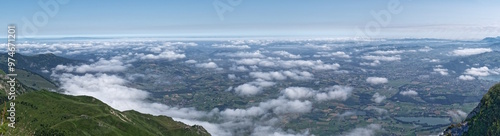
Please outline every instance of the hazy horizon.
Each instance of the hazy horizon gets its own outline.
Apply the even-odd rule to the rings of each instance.
[[[258,36],[273,37],[277,36],[312,37],[350,38],[355,37],[386,38],[426,38],[449,39],[478,39],[500,35],[500,17],[490,14],[500,12],[497,6],[500,2],[488,0],[460,1],[443,0],[438,2],[429,0],[419,1],[397,0],[373,1],[328,1],[324,0],[311,2],[294,0],[290,1],[236,0],[231,3],[223,0],[197,1],[151,1],[147,2],[129,1],[121,1],[117,3],[113,1],[80,1],[60,0],[59,2],[51,1],[40,1],[40,3],[19,1],[7,1],[0,10],[6,16],[0,19],[1,25],[14,24],[18,26],[19,37],[69,37],[92,36],[214,36]],[[0,33],[3,38],[6,33]],[[36,32],[31,30],[36,28]]]

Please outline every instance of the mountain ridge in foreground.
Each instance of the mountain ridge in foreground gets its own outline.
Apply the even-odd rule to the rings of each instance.
[[[120,111],[116,110],[95,98],[87,96],[72,96],[44,90],[38,91],[32,90],[17,96],[15,100],[15,115],[16,119],[15,128],[8,127],[4,124],[1,130],[4,135],[62,136],[84,135],[131,136],[146,136],[151,135],[158,136],[162,135],[173,136],[209,136],[210,134],[202,127],[197,125],[189,126],[181,122],[174,121],[171,117],[163,116],[155,116],[147,114],[143,114],[136,111]],[[1,107],[9,108],[9,102],[6,95],[6,82],[2,80],[0,86],[1,102],[0,100]],[[19,84],[18,88],[23,88]],[[5,109],[1,110],[5,113]]]
[[[451,136],[477,136],[481,135],[496,136],[500,135],[500,83],[498,83],[489,89],[489,90],[483,97],[478,105],[474,110],[470,112],[466,119],[462,123],[454,124],[450,126],[444,131],[442,135]]]

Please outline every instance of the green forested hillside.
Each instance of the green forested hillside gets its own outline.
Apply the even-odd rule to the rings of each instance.
[[[488,92],[484,95],[477,107],[471,112],[463,122],[458,124],[454,124],[450,126],[444,131],[443,135],[450,136],[500,136],[500,83],[490,88]]]
[[[33,90],[31,91],[21,91],[25,93],[19,94],[15,101],[15,113],[16,121],[15,128],[10,128],[3,125],[0,130],[3,133],[7,127],[7,130],[4,135],[21,136],[27,135],[44,136],[81,136],[85,135],[92,136],[100,135],[113,136],[201,136],[210,135],[202,126],[189,126],[165,116],[155,116],[134,111],[127,111],[121,112],[92,97],[84,96],[70,96],[44,90],[37,91]],[[6,94],[7,85],[4,79],[0,81],[0,103],[3,112],[4,107],[9,108],[8,101]],[[19,84],[18,89],[25,90],[26,86]],[[7,115],[5,115],[4,120],[6,119]]]
[[[16,98],[16,119],[17,121],[15,129],[8,129],[7,135],[65,135],[70,136],[89,135],[101,135],[112,136],[116,135],[135,136],[159,135],[172,136],[181,136],[210,135],[200,126],[189,126],[173,120],[169,117],[163,116],[154,116],[133,111],[129,111],[121,112],[114,109],[94,98],[83,96],[70,96],[48,91],[34,91],[22,95]]]
[[[496,84],[495,86],[491,87],[489,91],[485,94],[480,103],[475,111],[479,111],[475,115],[470,118],[466,119],[466,121],[469,125],[469,128],[465,135],[472,136],[485,135],[496,136],[500,136],[500,84]]]

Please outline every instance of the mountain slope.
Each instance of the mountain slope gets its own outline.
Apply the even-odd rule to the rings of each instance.
[[[473,111],[473,116],[465,120],[471,125],[465,135],[475,136],[480,135],[500,135],[500,83],[491,88],[484,96],[479,105]]]
[[[47,54],[42,54],[31,56],[27,56],[20,54],[16,54],[14,58],[16,59],[16,68],[19,69],[23,69],[40,75],[50,81],[50,72],[44,72],[44,70],[49,70],[56,67],[58,65],[77,65],[85,62],[86,61],[67,59],[69,58],[60,57],[50,53]],[[9,57],[7,53],[0,53],[0,68],[5,71],[9,71],[7,69],[7,58]]]
[[[18,121],[15,129],[9,129],[7,135],[106,135],[110,136],[115,135],[128,135],[132,136],[145,135],[166,135],[170,136],[177,135],[186,135],[190,136],[195,135],[210,135],[200,126],[189,126],[173,120],[169,117],[163,116],[154,116],[133,111],[129,111],[121,112],[113,109],[95,98],[84,96],[69,96],[47,91],[34,91],[22,95],[16,98],[16,118]]]
[[[166,116],[155,116],[147,114],[143,114],[135,111],[127,111],[121,112],[112,108],[100,101],[92,97],[84,96],[71,96],[43,90],[41,91],[31,91],[18,96],[14,102],[16,110],[15,114],[16,120],[15,128],[7,128],[6,135],[44,135],[57,136],[90,135],[123,136],[157,136],[161,135],[170,136],[203,136],[210,135],[202,126],[190,126],[177,122]],[[0,90],[2,95],[4,95],[6,85],[5,81],[1,81],[2,86]],[[3,96],[0,104],[3,105],[7,97]]]
[[[490,88],[490,89],[483,97],[478,105],[468,116],[466,120],[462,123],[453,125],[449,127],[445,130],[444,135],[457,135],[472,136],[487,135],[492,136],[496,136],[500,135],[500,83]]]

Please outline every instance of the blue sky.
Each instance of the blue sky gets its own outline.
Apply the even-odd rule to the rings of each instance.
[[[364,37],[387,38],[431,38],[472,39],[500,35],[500,1],[490,0],[350,0],[245,0],[238,4],[232,5],[226,0],[148,0],[144,1],[134,0],[71,0],[66,4],[59,4],[59,11],[52,16],[48,16],[48,22],[35,26],[38,32],[22,32],[25,25],[24,18],[33,23],[33,16],[41,15],[36,12],[48,15],[43,9],[36,1],[22,0],[2,0],[0,7],[1,16],[0,23],[5,31],[8,24],[17,24],[21,36],[32,37],[42,37],[57,36],[61,37],[82,36],[173,36],[177,37],[196,36],[283,36],[316,37]],[[390,13],[391,18],[383,27],[371,12],[381,13],[389,10],[388,5],[394,2],[399,2],[401,13]],[[234,10],[221,14],[224,19],[220,18],[213,3],[217,1]],[[368,29],[364,27],[372,22],[378,23],[380,27]],[[39,0],[43,2],[54,0]],[[0,36],[5,36],[4,32]]]

